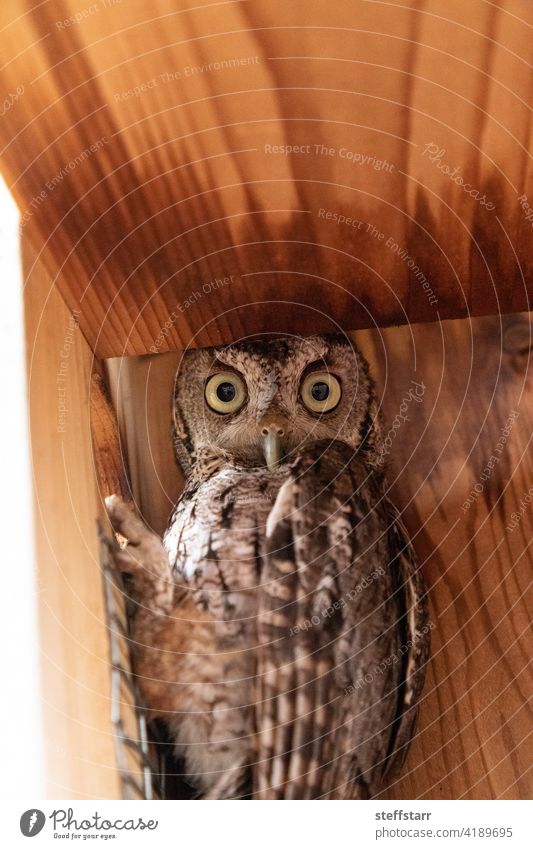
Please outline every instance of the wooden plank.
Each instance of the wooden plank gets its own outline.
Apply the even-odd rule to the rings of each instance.
[[[104,498],[115,493],[127,501],[131,499],[130,487],[128,477],[128,467],[127,458],[121,446],[117,420],[105,377],[97,371],[92,373],[90,396],[90,415],[92,443],[96,469],[96,477],[101,494]]]
[[[72,316],[35,253],[25,241],[24,265],[26,270],[25,305],[30,423],[35,513],[35,543],[40,591],[38,597],[46,763],[47,795],[51,798],[120,798],[111,725],[109,649],[103,603],[96,521],[102,514],[102,504],[96,488],[89,419],[89,403],[93,355]]]
[[[497,317],[358,333],[356,339],[370,360],[377,382],[389,439],[386,459],[393,498],[403,512],[424,570],[428,586],[433,647],[421,709],[419,730],[402,775],[384,794],[390,798],[516,798],[529,799],[533,790],[529,660],[533,647],[530,623],[533,600],[531,581],[533,522],[533,467],[531,447],[533,428],[533,374],[530,361],[531,329],[529,315],[514,315],[502,320]],[[179,477],[171,467],[169,402],[178,355],[127,359],[112,368],[123,377],[114,383],[127,433],[128,454],[134,459],[133,487],[135,498],[149,524],[160,532],[166,525],[172,495],[179,492]]]
[[[44,754],[43,691],[40,675],[41,661],[39,642],[38,603],[40,591],[33,526],[33,491],[30,458],[28,412],[26,385],[26,348],[22,296],[24,284],[18,238],[18,213],[4,183],[0,178],[0,265],[4,282],[0,292],[0,359],[3,364],[2,383],[5,398],[0,423],[0,443],[4,448],[4,484],[0,491],[0,536],[3,542],[3,557],[7,604],[3,608],[0,624],[0,641],[3,647],[2,666],[4,697],[0,702],[0,726],[2,730],[2,756],[5,767],[0,778],[0,798],[20,801],[22,797],[40,799],[46,797],[46,775]],[[14,733],[15,729],[23,729],[23,733]],[[16,694],[16,702],[9,694]]]
[[[432,658],[421,707],[420,728],[402,776],[389,788],[388,798],[513,798],[530,799],[533,788],[529,659],[533,646],[531,630],[533,510],[527,500],[533,477],[531,453],[533,381],[531,367],[531,327],[529,315],[515,315],[501,321],[497,318],[404,328],[367,338],[363,344],[378,373],[390,428],[415,382],[425,387],[420,403],[407,400],[407,421],[391,431],[390,480],[394,500],[402,507],[427,579],[432,623]]]
[[[528,70],[533,58],[533,7],[528,0],[449,2],[444,9],[439,0],[347,0],[286,3],[188,0],[177,9],[173,0],[88,2],[81,0],[29,4],[14,0],[0,9],[6,100],[0,125],[1,164],[21,209],[24,231],[31,235],[70,308],[79,309],[82,331],[99,356],[121,356],[229,341],[246,334],[282,331],[307,333],[340,325],[349,329],[527,309],[532,294],[533,262],[530,210],[533,204]]]
[[[105,363],[120,430],[120,453],[128,457],[128,466],[134,502],[147,524],[161,535],[168,524],[169,515],[183,486],[183,478],[174,461],[171,437],[171,400],[173,392],[173,381],[180,354],[168,353],[163,355],[112,359]]]

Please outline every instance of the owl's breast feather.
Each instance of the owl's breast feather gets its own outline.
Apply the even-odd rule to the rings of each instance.
[[[273,469],[223,469],[198,485],[185,489],[176,506],[163,541],[178,581],[185,582],[195,593],[202,606],[224,618],[251,615],[254,604],[252,599],[260,584],[267,521],[282,483],[288,478],[289,467],[281,465]]]

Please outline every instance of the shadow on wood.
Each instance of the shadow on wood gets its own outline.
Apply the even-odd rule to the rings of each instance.
[[[108,357],[214,344],[257,332],[326,330],[337,324],[348,329],[529,309],[532,273],[529,70],[533,57],[533,8],[527,0],[453,2],[340,0],[336,3],[190,2],[128,0],[88,6],[81,0],[40,3],[13,0],[0,10],[6,102],[0,126],[1,167],[22,211],[22,226],[36,245],[70,308],[81,310],[80,325],[96,355]]]

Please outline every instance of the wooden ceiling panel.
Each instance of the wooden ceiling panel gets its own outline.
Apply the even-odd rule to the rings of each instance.
[[[81,329],[98,356],[134,354],[228,341],[248,333],[359,328],[528,309],[532,286],[531,224],[525,202],[532,205],[529,72],[533,51],[533,6],[523,0],[451,2],[444,7],[433,0],[313,2],[203,2],[88,0],[14,0],[0,10],[5,100],[0,128],[0,164],[21,210],[21,226],[41,254],[69,307],[81,310]]]

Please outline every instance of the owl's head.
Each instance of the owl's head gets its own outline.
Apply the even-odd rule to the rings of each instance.
[[[366,361],[348,338],[340,336],[315,336],[306,338],[291,337],[238,343],[233,345],[187,351],[182,358],[175,380],[174,409],[176,459],[187,473],[198,463],[222,457],[239,466],[273,466],[282,461],[294,458],[298,450],[319,440],[338,440],[363,453],[371,465],[376,448],[377,401]]]

